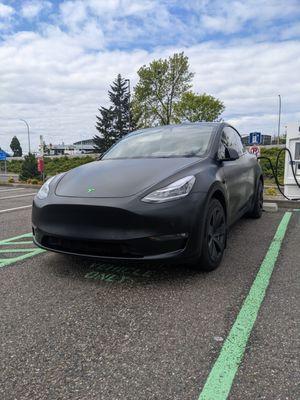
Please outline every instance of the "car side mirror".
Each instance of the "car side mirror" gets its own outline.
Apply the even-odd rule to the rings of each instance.
[[[238,153],[234,148],[230,147],[226,147],[225,150],[225,158],[221,159],[221,161],[233,161],[238,159],[239,157]]]

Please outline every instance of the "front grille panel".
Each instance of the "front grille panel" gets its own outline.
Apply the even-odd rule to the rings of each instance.
[[[123,243],[115,242],[93,241],[81,240],[73,239],[59,238],[51,236],[44,236],[42,240],[42,245],[51,249],[65,251],[73,253],[77,253],[81,254],[97,256],[109,257],[136,258],[143,257],[143,255],[136,252],[132,249],[124,241]]]
[[[100,257],[121,258],[133,258],[140,259],[148,256],[152,256],[182,250],[185,248],[187,242],[187,238],[166,238],[166,240],[155,240],[155,238],[149,238],[135,239],[124,241],[83,240],[79,239],[59,237],[43,234],[38,230],[36,230],[36,239],[46,248],[64,252]]]
[[[167,218],[154,216],[153,215],[145,216],[136,212],[131,212],[120,208],[96,206],[84,205],[47,205],[40,209],[34,209],[33,218],[33,224],[38,226],[43,231],[51,235],[55,236],[58,231],[60,236],[76,238],[81,238],[81,234],[84,232],[86,238],[97,240],[109,241],[122,240],[152,236],[156,234],[168,234],[175,230],[174,221]]]

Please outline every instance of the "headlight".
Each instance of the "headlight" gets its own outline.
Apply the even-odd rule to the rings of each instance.
[[[58,176],[54,176],[54,177],[49,178],[42,186],[39,190],[37,194],[37,197],[40,199],[44,199],[48,197],[50,187],[49,187],[52,180]]]
[[[176,181],[165,187],[154,191],[143,198],[142,201],[152,203],[160,203],[178,199],[187,196],[190,192],[195,182],[195,176],[188,176]]]

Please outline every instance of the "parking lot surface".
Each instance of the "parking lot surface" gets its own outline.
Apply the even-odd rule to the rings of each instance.
[[[219,269],[210,273],[202,273],[183,265],[173,266],[130,265],[122,264],[113,266],[92,260],[41,251],[37,255],[31,240],[30,207],[35,190],[25,189],[14,191],[2,186],[0,190],[0,279],[0,330],[2,339],[0,362],[0,398],[6,400],[65,399],[146,400],[150,399],[169,400],[224,399],[203,393],[204,387],[269,249],[285,212],[265,213],[260,220],[242,219],[231,228],[224,259]],[[294,211],[289,221],[272,275],[228,396],[229,399],[263,399],[300,399],[300,377],[299,360],[300,212]]]

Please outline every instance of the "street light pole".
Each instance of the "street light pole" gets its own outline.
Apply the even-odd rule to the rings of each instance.
[[[28,150],[29,148],[28,153],[29,154],[31,153],[30,140],[30,132],[29,125],[26,120],[22,119],[19,120],[22,121],[26,124],[27,128],[28,138]]]
[[[278,95],[279,101],[278,117],[278,146],[280,143],[280,130],[281,114],[281,96],[280,94]]]
[[[128,84],[127,89],[128,87],[128,110],[129,114],[128,114],[129,132],[131,129],[131,111],[130,104],[131,96],[130,79],[125,79],[125,82],[129,83]]]

